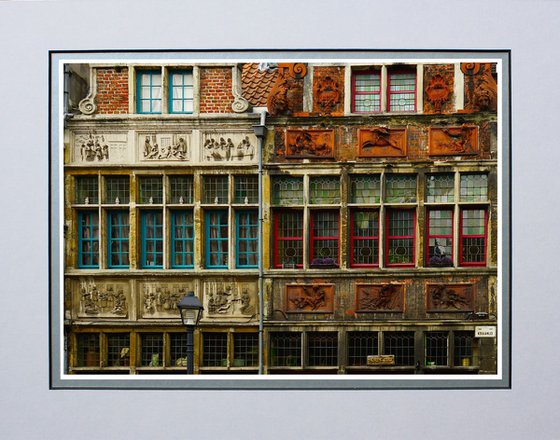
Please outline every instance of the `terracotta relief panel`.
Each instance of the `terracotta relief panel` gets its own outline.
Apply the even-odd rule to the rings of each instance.
[[[447,127],[431,127],[429,130],[429,155],[473,155],[478,154],[479,147],[478,138],[478,127],[465,124],[461,126]]]
[[[72,160],[77,163],[98,164],[129,162],[128,151],[128,138],[127,133],[103,133],[92,130],[87,132],[78,132],[74,134]]]
[[[287,130],[286,136],[285,149],[281,144],[277,148],[277,155],[282,155],[288,158],[326,159],[333,158],[334,150],[334,134],[333,130]]]
[[[139,282],[140,302],[140,316],[147,319],[152,318],[170,318],[179,319],[179,313],[177,305],[182,298],[190,291],[195,291],[193,282],[179,283]]]
[[[241,318],[245,319],[257,316],[258,311],[257,286],[255,282],[239,282],[207,281],[204,286],[204,297],[203,301],[204,309],[204,313],[203,317],[206,319]]]
[[[191,159],[191,135],[186,133],[180,134],[166,133],[162,134],[150,133],[142,133],[138,135],[139,157],[141,161],[187,161]]]
[[[315,67],[314,71],[313,86],[313,112],[324,115],[330,115],[335,114],[342,115],[344,111],[344,68],[340,67]]]
[[[128,308],[130,301],[130,292],[128,283],[124,282],[101,282],[91,279],[80,279],[77,291],[79,296],[78,307],[78,316],[84,318],[124,318],[128,317]]]
[[[286,286],[286,312],[291,313],[333,313],[334,295],[335,286],[330,284],[310,284],[308,285],[290,285]]]
[[[307,68],[306,64],[298,63],[294,64],[290,63],[278,63],[278,75],[275,83],[268,97],[267,104],[268,111],[271,116],[290,115],[303,111],[303,80],[307,73]]]
[[[356,287],[356,306],[358,312],[404,312],[404,286],[397,284],[386,284],[382,285],[358,284]]]
[[[202,151],[201,158],[203,162],[226,163],[233,164],[251,163],[257,161],[257,141],[255,135],[251,133],[225,133],[207,132],[202,134]]]
[[[464,108],[463,112],[497,111],[497,85],[496,81],[492,75],[492,63],[461,63],[461,70],[464,75],[464,87],[465,99]]]
[[[424,107],[424,113],[448,113],[454,111],[454,99],[453,95],[454,85],[454,65],[424,65],[424,94],[425,98]]]
[[[407,152],[407,128],[396,128],[375,127],[367,129],[358,129],[359,157],[399,157],[406,156]]]
[[[439,284],[437,285],[427,285],[427,312],[465,312],[474,310],[474,289],[472,284],[465,284],[447,285]]]

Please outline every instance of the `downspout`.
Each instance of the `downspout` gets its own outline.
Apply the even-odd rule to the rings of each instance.
[[[258,143],[257,147],[258,165],[258,225],[259,269],[258,283],[259,301],[259,374],[263,374],[264,356],[264,327],[263,323],[264,309],[264,277],[263,256],[264,252],[263,245],[263,224],[264,220],[263,215],[263,145],[267,130],[265,124],[267,111],[263,110],[260,115],[260,124],[253,126],[254,133],[257,138]]]

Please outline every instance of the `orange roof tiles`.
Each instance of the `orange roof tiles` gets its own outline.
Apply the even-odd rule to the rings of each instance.
[[[277,75],[277,71],[270,72],[266,71],[259,71],[258,67],[258,63],[247,63],[243,65],[241,79],[242,83],[243,97],[249,101],[252,106],[266,106],[268,97],[275,83]]]

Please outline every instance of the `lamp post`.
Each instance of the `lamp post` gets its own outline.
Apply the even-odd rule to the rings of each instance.
[[[198,324],[202,313],[203,307],[199,299],[194,294],[192,291],[181,299],[177,306],[180,313],[182,324],[185,326],[187,334],[187,374],[194,374],[194,329]]]

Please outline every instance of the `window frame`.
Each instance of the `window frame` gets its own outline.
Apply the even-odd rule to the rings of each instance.
[[[392,207],[385,210],[385,243],[384,248],[385,254],[384,259],[385,267],[390,268],[411,268],[416,267],[416,238],[417,216],[416,207],[412,208],[402,207]],[[405,239],[409,239],[412,238],[412,263],[389,263],[389,244],[390,240]],[[391,236],[389,233],[389,226],[391,215],[397,211],[408,211],[412,212],[412,220],[413,228],[412,235],[402,236]]]
[[[174,68],[172,69],[168,69],[168,114],[194,114],[194,72],[192,68]],[[173,77],[176,75],[182,75],[183,77],[182,84],[179,86],[174,86],[173,81]],[[173,92],[174,88],[180,88],[182,91],[182,98],[178,99],[173,98]],[[190,85],[185,85],[184,76],[187,72],[191,74],[192,82]],[[193,97],[189,99],[185,99],[185,90],[189,88],[193,89]],[[173,103],[177,101],[181,103],[182,111],[173,111]],[[185,111],[185,103],[189,101],[192,102],[193,111]]]
[[[480,205],[464,205],[460,206],[459,215],[459,229],[458,233],[459,247],[459,254],[458,258],[460,267],[483,267],[487,265],[488,255],[488,223],[489,217],[488,206]],[[463,212],[468,210],[480,210],[484,211],[484,234],[463,234]],[[463,261],[463,238],[484,238],[484,257],[482,262],[467,262]]]
[[[112,209],[107,211],[107,267],[111,269],[130,269],[130,213],[128,209],[124,210],[114,210]],[[128,235],[125,237],[120,236],[117,238],[112,238],[112,228],[111,224],[114,216],[125,216],[123,217],[129,221],[125,224],[118,222],[119,232],[125,227],[128,227]],[[112,258],[113,254],[111,250],[112,244],[114,242],[119,242],[119,251],[115,254],[120,256],[118,257],[120,264],[112,264]],[[123,259],[122,244],[124,242],[128,243],[128,252],[126,252],[128,263],[126,264],[122,264]]]
[[[141,252],[141,256],[140,267],[143,269],[163,269],[164,264],[165,248],[164,217],[163,212],[164,211],[156,209],[157,210],[141,210],[140,215],[140,222],[141,226],[140,230]],[[157,224],[154,222],[153,227],[155,232],[159,227],[161,230],[161,235],[159,238],[155,236],[149,239],[147,237],[147,217],[150,215],[154,215],[154,220],[157,218],[157,214],[161,214],[161,223]],[[147,265],[147,242],[153,242],[156,250],[150,253],[150,256],[154,257],[156,262],[159,253],[157,250],[157,242],[162,242],[161,260],[161,264]]]
[[[78,238],[77,267],[83,269],[100,269],[100,234],[101,226],[99,220],[99,213],[97,209],[92,210],[79,210],[77,214],[78,234]],[[91,230],[97,225],[97,237],[86,239],[83,237],[84,225],[81,223],[86,215],[96,217],[97,221],[94,225],[91,224],[84,226]],[[94,256],[97,255],[97,264],[82,264],[84,254],[89,254],[91,261],[93,261]],[[84,242],[89,242],[91,247],[89,252],[84,253],[83,246]],[[93,250],[95,241],[97,244],[97,252]]]
[[[351,112],[358,114],[378,114],[383,112],[382,105],[382,91],[383,93],[382,74],[381,69],[371,68],[362,70],[360,69],[352,69],[351,74]],[[356,77],[362,75],[367,75],[370,74],[377,74],[379,81],[379,92],[358,92],[356,89]],[[356,95],[363,95],[370,96],[375,95],[379,96],[379,110],[375,111],[360,111],[356,110]]]
[[[204,211],[205,227],[205,260],[205,269],[228,269],[229,265],[229,246],[230,242],[229,231],[229,211],[226,207],[225,209],[209,209]],[[227,259],[226,264],[222,264],[214,265],[210,264],[211,256],[217,252],[210,252],[210,245],[212,241],[216,241],[220,243],[226,241],[227,245],[225,254]],[[212,213],[217,214],[225,214],[227,223],[225,226],[220,223],[216,224],[220,235],[216,238],[210,238],[210,217]],[[225,238],[221,236],[221,230],[223,226],[228,227],[228,234]],[[219,251],[218,255],[224,254],[224,252]]]
[[[417,97],[418,89],[418,74],[416,65],[412,65],[408,66],[398,66],[392,67],[388,65],[387,69],[386,102],[386,108],[388,113],[417,113],[418,109],[418,101]],[[391,76],[395,74],[402,74],[404,73],[413,73],[415,77],[414,85],[414,89],[404,91],[400,90],[400,91],[391,92]],[[414,108],[411,110],[391,110],[391,95],[398,94],[404,94],[411,94],[414,98]]]
[[[136,72],[136,110],[137,114],[163,114],[163,101],[164,103],[163,94],[163,78],[162,69],[138,69]],[[160,75],[160,98],[152,98],[152,92],[154,87],[152,84],[154,75]],[[142,94],[142,77],[149,75],[150,79],[149,87],[150,93],[150,98],[144,98]],[[142,101],[149,101],[150,105],[150,111],[142,111]],[[159,101],[161,110],[159,111],[153,111],[153,101]]]
[[[275,209],[273,212],[273,236],[274,240],[273,253],[273,260],[274,268],[284,269],[284,263],[280,263],[279,258],[279,241],[300,241],[301,243],[302,254],[301,259],[301,264],[294,264],[294,268],[303,268],[305,259],[304,252],[304,238],[305,234],[304,229],[304,213],[303,209],[297,209],[293,210],[289,209]],[[279,237],[279,215],[283,213],[298,214],[301,216],[301,237],[294,236],[292,237]]]
[[[255,209],[244,209],[235,211],[236,226],[235,233],[235,256],[236,268],[247,269],[254,269],[259,267],[259,253],[258,244],[259,240],[258,231],[258,211]],[[256,224],[251,224],[249,223],[245,225],[249,230],[252,226],[256,228],[256,236],[253,238],[248,237],[242,238],[240,236],[240,230],[241,226],[240,217],[246,215],[249,221],[251,214],[256,215]],[[248,250],[250,242],[256,242],[257,248],[256,252],[251,252],[247,251],[242,253],[246,255],[248,260],[250,255],[256,255],[257,259],[255,264],[246,264],[244,265],[240,263],[240,258],[241,254],[240,249],[240,242],[246,241]]]
[[[375,268],[380,266],[380,237],[381,221],[379,208],[361,208],[354,208],[350,209],[349,251],[350,261],[350,268]],[[354,257],[355,241],[362,240],[366,241],[371,240],[377,240],[377,263],[368,264],[360,263],[356,263]],[[360,212],[366,212],[377,213],[377,236],[361,236],[355,235],[355,215]]]
[[[437,267],[441,269],[441,267],[429,265],[430,255],[429,251],[430,245],[429,243],[431,238],[437,239],[438,238],[445,238],[451,240],[451,253],[447,256],[451,259],[452,265],[447,267],[454,267],[454,259],[455,243],[454,234],[455,230],[454,226],[455,216],[455,211],[453,206],[444,206],[428,206],[426,209],[426,216],[425,220],[426,224],[425,247],[425,267]],[[450,235],[446,235],[436,234],[434,235],[430,234],[430,211],[446,211],[451,212],[451,231]]]
[[[171,219],[169,235],[170,235],[170,268],[175,269],[190,269],[194,268],[195,252],[195,243],[194,214],[192,209],[170,209],[170,215]],[[192,228],[192,238],[177,238],[175,232],[176,227],[187,228]],[[185,218],[185,223],[178,225],[176,220],[178,216],[183,215],[188,216],[190,214],[193,222],[190,225],[186,223],[186,216]],[[185,263],[188,254],[192,254],[192,264],[175,264],[177,254],[181,255],[181,260]],[[181,252],[177,252],[175,246],[177,242],[183,243],[183,249]],[[185,250],[189,241],[191,243],[192,253]]]
[[[319,263],[312,263],[317,258],[333,258],[331,257],[314,257],[315,241],[323,240],[324,241],[336,241],[337,249],[335,264],[340,267],[340,226],[340,209],[310,209],[309,224],[309,267],[312,268]],[[314,231],[315,219],[315,215],[320,213],[332,213],[336,214],[337,222],[337,236],[315,236]]]

